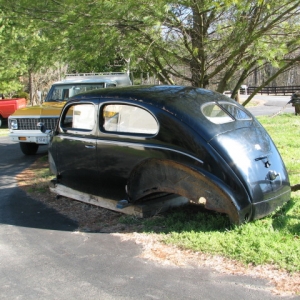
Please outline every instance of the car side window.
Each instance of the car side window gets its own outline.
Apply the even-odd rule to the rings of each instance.
[[[61,125],[63,129],[73,130],[76,129],[86,130],[90,131],[94,128],[95,120],[95,108],[93,104],[78,104],[74,105],[70,105],[68,109],[61,121]]]
[[[132,133],[143,134],[156,134],[158,131],[158,125],[156,120],[151,113],[142,108],[136,106],[123,104],[110,104],[105,106],[102,112],[103,122],[103,127],[105,131],[112,132]]]

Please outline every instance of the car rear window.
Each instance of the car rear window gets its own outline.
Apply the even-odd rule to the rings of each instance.
[[[252,118],[243,110],[237,106],[233,104],[225,102],[220,102],[216,103],[208,103],[202,106],[201,110],[204,116],[211,122],[217,124],[222,124],[232,122],[236,120],[251,120]]]

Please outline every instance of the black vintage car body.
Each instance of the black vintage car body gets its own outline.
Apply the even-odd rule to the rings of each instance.
[[[238,224],[265,216],[289,200],[291,190],[287,172],[278,150],[268,134],[251,113],[231,99],[221,94],[198,88],[178,86],[133,86],[117,88],[97,90],[75,96],[64,107],[49,146],[49,156],[50,168],[60,183],[80,191],[92,194],[122,199],[126,196],[130,202],[150,201],[162,193],[172,193],[186,197],[195,203],[203,205],[208,209],[227,214],[233,223]]]

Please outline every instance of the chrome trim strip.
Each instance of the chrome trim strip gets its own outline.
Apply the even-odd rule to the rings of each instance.
[[[59,118],[60,114],[60,113],[56,115],[38,115],[40,116],[34,115],[26,115],[14,116],[12,115],[8,118],[11,119],[32,119],[49,118]]]

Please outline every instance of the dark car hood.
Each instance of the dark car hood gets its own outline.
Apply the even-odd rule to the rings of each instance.
[[[285,166],[279,153],[271,138],[260,124],[255,124],[255,126],[243,128],[223,133],[216,136],[209,143],[225,160],[228,164],[235,172],[239,178],[244,184],[248,191],[252,203],[262,202],[279,196],[281,194],[291,190],[288,175]]]

